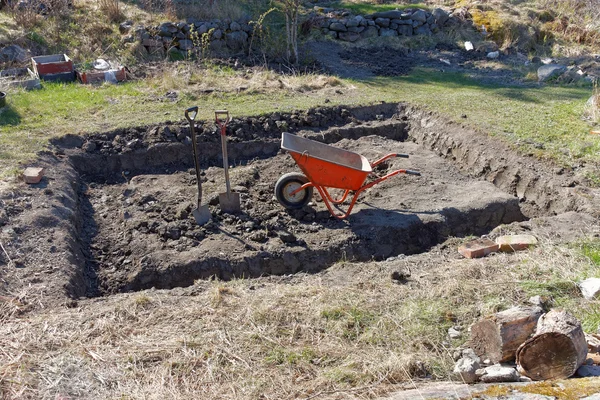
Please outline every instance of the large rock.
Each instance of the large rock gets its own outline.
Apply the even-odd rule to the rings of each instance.
[[[441,27],[447,22],[449,18],[449,14],[444,10],[440,8],[437,8],[432,11],[432,15],[435,19],[435,23],[440,27]]]
[[[422,10],[418,10],[414,12],[411,17],[412,20],[417,21],[424,23],[426,22],[428,17],[426,12]]]
[[[352,27],[358,27],[360,23],[360,21],[354,18],[349,20],[348,20],[345,25],[349,28]]]
[[[241,25],[235,21],[230,24],[230,30],[233,31],[238,31],[242,30]]]
[[[400,35],[405,36],[412,36],[413,34],[413,30],[412,26],[408,25],[400,25],[397,30]]]
[[[243,49],[247,46],[248,35],[246,32],[239,30],[226,34],[226,43],[229,48],[236,51]]]
[[[353,42],[357,41],[360,37],[360,34],[355,32],[340,32],[338,35],[339,39],[344,41]]]
[[[178,44],[179,49],[186,51],[194,48],[194,45],[192,41],[193,40],[183,39],[178,41],[179,45]]]
[[[428,36],[432,34],[432,33],[428,25],[423,25],[418,27],[414,30],[414,34],[417,35],[424,35]]]
[[[390,19],[386,18],[376,18],[375,20],[375,24],[381,27],[385,27],[383,28],[389,27],[390,23]]]
[[[13,62],[24,63],[30,59],[26,50],[17,45],[11,45],[6,47],[0,51],[0,61],[7,62]]]
[[[390,29],[382,28],[380,31],[380,36],[384,37],[388,36],[389,37],[394,36],[398,36],[398,31]]]
[[[362,37],[365,38],[377,37],[379,34],[379,30],[374,26],[368,26],[362,33]]]
[[[379,18],[396,19],[400,19],[403,13],[402,11],[394,10],[391,11],[379,12],[372,14],[372,17],[375,19]]]
[[[340,32],[346,32],[347,30],[347,29],[346,25],[341,22],[334,22],[329,25],[329,29],[333,31]]]
[[[547,81],[553,78],[556,78],[562,74],[566,71],[566,67],[562,65],[556,64],[549,64],[547,65],[543,65],[539,67],[537,72],[538,76],[538,81],[543,82]]]

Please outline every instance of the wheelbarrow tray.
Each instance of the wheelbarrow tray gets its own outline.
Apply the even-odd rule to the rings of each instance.
[[[282,133],[281,148],[288,151],[299,167],[309,180],[316,186],[348,190],[359,190],[372,170],[370,162],[362,155],[318,142],[287,133]]]

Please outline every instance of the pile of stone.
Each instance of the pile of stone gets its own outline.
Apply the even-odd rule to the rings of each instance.
[[[203,21],[190,19],[186,22],[167,22],[151,27],[138,26],[134,28],[132,21],[126,21],[120,25],[120,32],[125,35],[124,42],[140,42],[150,54],[168,55],[172,59],[180,59],[188,57],[191,51],[202,51],[204,45],[206,50],[220,53],[228,51],[234,53],[242,51],[248,47],[253,30],[248,20],[238,21],[232,21],[228,19],[221,20]]]
[[[347,12],[341,12],[319,9],[324,14],[320,17],[313,18],[315,26],[320,29],[323,34],[339,40],[354,42],[360,39],[381,36],[399,36],[430,35],[438,32],[448,25],[459,23],[458,19],[441,8],[436,8],[431,12],[421,9],[413,9],[386,11],[363,16],[359,15],[354,16]]]

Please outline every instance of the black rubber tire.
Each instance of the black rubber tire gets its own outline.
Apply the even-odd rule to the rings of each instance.
[[[302,173],[288,173],[280,177],[275,186],[275,196],[282,206],[288,209],[299,209],[305,206],[311,201],[313,194],[313,186],[309,187],[300,192],[296,193],[293,197],[286,194],[296,189],[309,181]]]

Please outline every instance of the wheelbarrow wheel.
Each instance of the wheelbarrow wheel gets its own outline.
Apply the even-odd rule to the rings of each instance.
[[[297,173],[288,173],[280,177],[275,186],[275,196],[282,206],[288,209],[298,209],[303,207],[309,203],[313,195],[313,187],[308,187],[293,195],[291,193],[310,181],[303,174]]]

